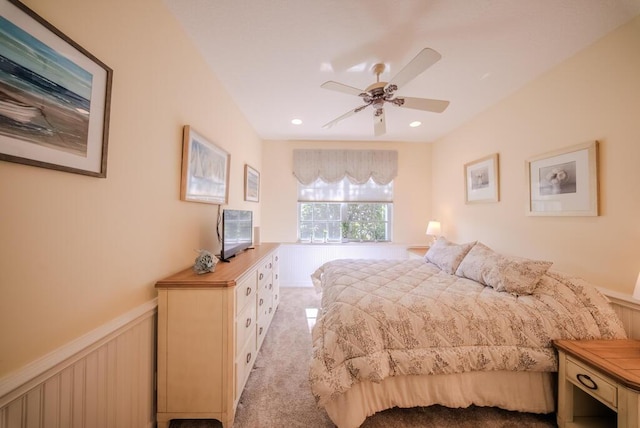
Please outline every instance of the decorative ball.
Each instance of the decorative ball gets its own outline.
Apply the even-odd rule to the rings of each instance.
[[[193,269],[197,274],[202,274],[214,271],[217,260],[209,251],[205,250],[199,250],[199,254],[195,261]]]

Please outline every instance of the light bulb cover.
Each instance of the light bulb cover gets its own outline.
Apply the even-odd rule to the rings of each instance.
[[[439,236],[441,233],[441,225],[439,221],[429,221],[426,231],[427,236],[428,235],[435,236]]]

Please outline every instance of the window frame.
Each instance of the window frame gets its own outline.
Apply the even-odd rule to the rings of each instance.
[[[386,243],[393,242],[393,202],[387,201],[299,201],[297,209],[297,241],[300,243],[329,243],[334,244],[354,242],[369,243]],[[386,219],[372,223],[379,223],[384,225],[385,235],[383,239],[359,239],[351,237],[346,237],[343,229],[345,224],[358,223],[358,221],[349,221],[348,216],[349,206],[356,205],[366,205],[371,204],[384,206],[385,211],[384,215]],[[314,206],[321,205],[339,205],[340,220],[320,219],[303,220],[302,208],[304,204],[312,206],[311,215],[315,214]],[[339,227],[340,233],[338,238],[333,235],[329,237],[329,223],[340,223]],[[312,229],[310,238],[302,236],[302,223],[312,223]],[[322,230],[322,236],[317,236],[314,223],[327,224]],[[358,233],[366,233],[372,229],[365,226]],[[350,226],[348,230],[354,230]]]

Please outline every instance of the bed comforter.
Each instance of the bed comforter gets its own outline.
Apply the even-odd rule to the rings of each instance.
[[[312,276],[313,282],[322,292],[322,307],[312,333],[313,351],[310,373],[312,391],[320,407],[361,380],[378,382],[389,376],[423,374],[442,374],[502,370],[529,371],[557,371],[557,359],[552,346],[552,339],[625,338],[626,334],[619,319],[606,300],[594,287],[582,280],[553,272],[544,275],[532,295],[518,296],[498,291],[471,280],[442,272],[438,267],[423,260],[345,260],[324,263]]]

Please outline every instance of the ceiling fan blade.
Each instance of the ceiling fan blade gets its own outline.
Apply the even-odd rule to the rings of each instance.
[[[407,83],[412,80],[428,68],[441,59],[441,55],[433,49],[426,48],[421,51],[398,73],[390,80],[387,86],[394,84],[399,88],[401,88]]]
[[[364,105],[359,107],[355,109],[351,110],[344,114],[329,122],[322,126],[322,128],[330,128],[337,124],[339,122],[357,113],[362,110],[369,105],[367,104]]]
[[[419,98],[407,97],[398,97],[397,100],[402,99],[405,101],[400,107],[440,113],[442,113],[448,106],[450,102],[449,101],[432,99]]]
[[[379,115],[377,116],[374,115],[374,133],[376,137],[380,136],[386,133],[386,127],[384,111]]]
[[[363,90],[333,81],[327,81],[321,85],[321,88],[337,91],[358,96],[364,92]]]

